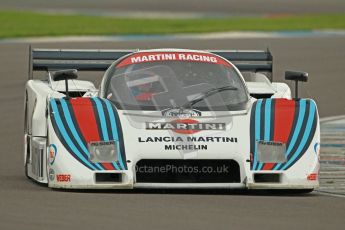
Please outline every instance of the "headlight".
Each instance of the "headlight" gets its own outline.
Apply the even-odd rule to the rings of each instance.
[[[89,161],[93,162],[94,163],[106,163],[118,161],[118,157],[117,144],[115,141],[101,141],[99,142],[92,142],[88,143],[88,147],[90,154]]]
[[[258,161],[262,163],[282,163],[286,162],[286,158],[285,154],[286,150],[286,147],[285,143],[277,142],[270,142],[259,140],[261,141],[257,141],[257,145]]]

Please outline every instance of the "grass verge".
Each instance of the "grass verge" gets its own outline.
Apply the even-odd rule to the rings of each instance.
[[[345,29],[345,14],[328,14],[306,15],[290,15],[275,17],[243,17],[221,18],[181,19],[162,19],[130,18],[123,18],[92,16],[78,15],[56,15],[22,11],[0,11],[0,38],[28,37],[37,36],[54,36],[77,35],[127,35],[134,34],[138,35],[143,34],[200,33],[230,31],[291,31],[333,29]]]

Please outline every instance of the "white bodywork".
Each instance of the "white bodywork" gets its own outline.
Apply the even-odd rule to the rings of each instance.
[[[48,183],[46,167],[43,167],[42,176],[38,176],[32,168],[33,161],[32,154],[28,160],[27,155],[28,151],[34,152],[33,147],[36,145],[32,142],[33,138],[38,143],[42,143],[40,148],[44,145],[44,159],[38,159],[42,164],[46,164],[47,151],[46,148],[48,130],[47,123],[47,105],[49,98],[60,98],[66,95],[60,92],[65,92],[65,86],[63,81],[58,81],[60,82],[36,80],[30,80],[26,83],[25,100],[25,117],[24,158],[24,163],[27,164],[28,170],[28,176],[33,178],[38,181],[44,183]],[[69,83],[70,87],[70,91],[77,92],[83,92],[83,96],[94,96],[97,94],[97,90],[92,82],[76,80],[71,80]],[[27,145],[29,141],[31,144]]]
[[[96,171],[90,170],[70,155],[55,133],[49,113],[49,101],[53,98],[64,98],[64,81],[59,82],[35,80],[29,80],[26,85],[25,121],[25,145],[24,158],[28,177],[42,183],[46,183],[49,187],[56,188],[126,189],[131,188],[238,188],[261,189],[315,189],[318,185],[318,180],[308,180],[308,175],[313,174],[317,175],[319,170],[318,151],[320,140],[319,123],[317,125],[315,134],[306,152],[293,166],[286,170],[265,171],[261,170],[255,171],[251,169],[250,138],[249,134],[251,119],[251,106],[246,110],[234,112],[203,113],[202,117],[194,118],[200,122],[207,122],[214,119],[215,113],[217,117],[217,122],[226,124],[226,132],[204,131],[193,134],[193,137],[213,137],[217,138],[230,137],[236,138],[237,142],[221,142],[213,141],[207,143],[207,150],[187,152],[176,150],[161,151],[168,145],[174,142],[169,137],[180,137],[186,140],[186,135],[173,133],[169,130],[145,130],[145,123],[153,121],[154,122],[166,121],[158,111],[156,114],[150,113],[147,117],[137,116],[135,111],[118,110],[118,114],[123,131],[123,140],[126,150],[127,170],[102,171],[97,173],[120,173],[121,181],[111,183],[100,183],[95,180]],[[137,183],[136,178],[136,163],[142,159],[231,159],[236,161],[240,168],[240,181],[236,183]],[[252,73],[251,81],[245,81],[249,93],[253,95],[270,95],[270,98],[282,98],[291,99],[291,90],[285,83],[270,82],[262,73]],[[97,96],[97,90],[92,82],[77,80],[69,80],[70,91],[83,93],[82,97],[90,97]],[[280,179],[278,183],[256,183],[253,175],[261,173],[280,174]],[[52,143],[56,146],[57,151],[53,164],[50,164],[49,147]],[[160,137],[167,137],[165,142],[147,141],[151,136]],[[255,103],[256,99],[251,97],[250,104]],[[61,176],[61,181],[56,179],[57,174]],[[199,146],[206,143],[193,143]]]

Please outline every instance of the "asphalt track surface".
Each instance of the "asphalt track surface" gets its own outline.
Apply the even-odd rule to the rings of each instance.
[[[15,229],[114,229],[118,228],[127,229],[274,229],[344,229],[345,198],[329,196],[314,192],[308,195],[294,195],[265,193],[253,194],[244,192],[186,191],[147,190],[133,191],[59,191],[40,186],[25,178],[23,171],[22,149],[23,145],[23,104],[24,86],[27,78],[28,62],[28,44],[0,44],[0,83],[0,117],[0,144],[1,148],[0,161],[0,230]],[[254,39],[200,40],[170,41],[143,41],[99,43],[56,43],[34,44],[34,47],[47,48],[140,48],[171,47],[209,49],[254,49],[270,47],[275,57],[275,79],[282,80],[284,68],[304,70],[310,73],[310,83],[303,86],[302,95],[314,97],[318,103],[321,116],[345,114],[345,98],[343,93],[344,83],[345,37],[337,38],[302,38]]]
[[[38,0],[0,0],[0,8],[22,9],[47,10],[60,11],[58,10],[100,13],[109,12],[117,13],[130,12],[159,12],[163,13],[172,12],[180,12],[204,14],[209,15],[220,14],[225,15],[256,14],[269,14],[314,13],[345,13],[345,1],[341,0],[186,0],[115,0],[60,0],[56,1]]]

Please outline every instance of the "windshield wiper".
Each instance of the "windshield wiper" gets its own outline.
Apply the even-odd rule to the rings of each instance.
[[[193,106],[194,105],[201,101],[202,101],[208,97],[220,92],[230,90],[238,90],[238,88],[233,86],[222,86],[224,87],[213,88],[203,93],[198,97],[190,101],[189,101],[181,106],[180,109],[192,108]]]

